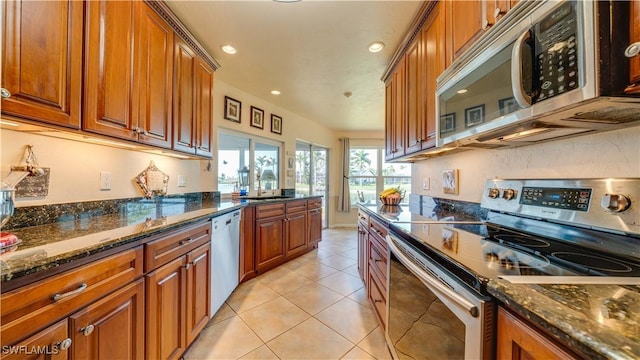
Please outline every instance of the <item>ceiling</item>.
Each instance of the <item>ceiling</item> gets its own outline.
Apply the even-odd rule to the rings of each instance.
[[[384,129],[384,85],[380,79],[421,5],[422,1],[342,1],[306,0],[290,3],[280,3],[269,0],[237,1],[165,1],[207,50],[222,65],[215,75],[217,79],[307,119],[320,123],[335,131],[378,131]],[[374,41],[383,41],[386,46],[380,53],[370,53],[367,46]],[[235,56],[224,53],[220,48],[228,43],[237,49]],[[273,88],[282,92],[277,97],[269,93]],[[345,92],[352,92],[350,97],[345,96]],[[263,109],[268,114],[271,109]]]

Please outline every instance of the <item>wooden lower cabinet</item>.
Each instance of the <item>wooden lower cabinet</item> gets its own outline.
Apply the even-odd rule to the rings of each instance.
[[[19,359],[38,360],[63,360],[69,358],[69,349],[72,344],[72,340],[68,335],[68,322],[66,318],[50,326],[30,337],[13,346],[3,347],[0,359],[5,360],[15,360]],[[33,350],[29,355],[26,354],[26,349]]]
[[[284,224],[284,216],[274,217],[256,221],[255,246],[256,244],[256,270],[260,273],[266,271],[279,265],[285,261],[286,249],[285,251]]]
[[[286,257],[291,257],[304,252],[307,250],[308,239],[307,228],[307,212],[296,212],[298,213],[288,214],[285,220],[285,231],[286,253]]]
[[[322,208],[317,208],[308,210],[308,242],[307,246],[310,248],[317,248],[318,244],[322,239]]]
[[[206,324],[210,315],[210,274],[209,270],[210,262],[210,242],[164,265],[147,275],[146,304],[146,359],[179,359],[190,344]]]
[[[70,323],[72,345],[70,349],[73,359],[142,359],[144,355],[144,279],[141,278],[91,305],[70,317]]]
[[[498,309],[497,352],[497,359],[512,360],[551,360],[556,359],[560,360],[577,359],[581,359],[563,346],[550,339],[539,331],[502,307]]]

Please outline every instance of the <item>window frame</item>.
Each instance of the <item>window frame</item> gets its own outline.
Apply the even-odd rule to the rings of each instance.
[[[376,168],[377,170],[376,175],[349,175],[349,179],[375,179],[376,189],[376,194],[378,194],[384,190],[385,186],[385,179],[394,179],[399,178],[408,179],[410,185],[412,179],[411,175],[401,175],[385,176],[383,166],[385,162],[384,153],[384,146],[376,145],[358,145],[350,144],[350,158],[353,150],[376,150]],[[402,189],[407,192],[401,204],[404,205],[408,204],[409,200],[409,195],[411,191],[411,186],[406,189]],[[352,206],[355,206],[359,200],[356,196],[351,196],[351,202]],[[352,191],[350,185],[350,194]]]

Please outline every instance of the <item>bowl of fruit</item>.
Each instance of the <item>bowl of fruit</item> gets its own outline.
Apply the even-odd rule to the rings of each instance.
[[[402,201],[404,197],[405,192],[398,187],[392,187],[383,191],[379,194],[379,198],[382,203],[386,205],[399,205]]]

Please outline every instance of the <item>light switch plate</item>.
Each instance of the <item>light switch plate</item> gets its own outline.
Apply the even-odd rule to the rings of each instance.
[[[112,177],[111,172],[107,171],[101,171],[100,174],[100,190],[111,190]]]
[[[424,178],[423,179],[423,190],[429,190],[430,188],[430,178],[428,177]]]
[[[178,182],[177,186],[180,187],[186,187],[187,185],[187,179],[185,175],[178,175]]]

